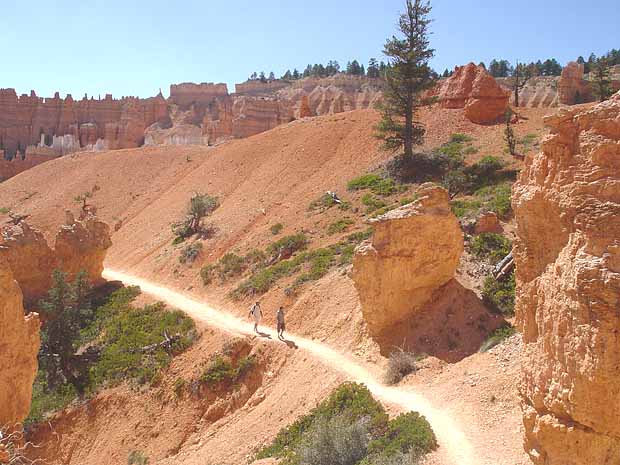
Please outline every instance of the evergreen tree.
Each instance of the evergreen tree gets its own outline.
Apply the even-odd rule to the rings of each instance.
[[[85,271],[77,274],[73,284],[66,282],[67,274],[56,269],[53,273],[53,284],[48,293],[47,299],[40,302],[40,308],[47,322],[42,332],[41,345],[41,364],[47,375],[47,383],[50,388],[65,382],[71,383],[81,394],[85,386],[84,374],[80,369],[79,357],[76,353],[79,343],[80,330],[85,326],[92,314],[90,298],[90,288]]]
[[[442,76],[444,78],[448,78],[450,75],[450,73],[448,69],[446,68],[443,73]]]
[[[266,83],[266,79],[265,72],[261,71],[259,75],[259,80],[264,83],[265,81]]]
[[[607,58],[600,58],[592,65],[591,74],[594,95],[601,101],[608,99],[611,95],[611,82]]]
[[[283,75],[281,79],[286,80],[292,80],[293,78],[292,74],[290,70],[287,70],[284,75]]]
[[[255,72],[253,72],[250,76],[249,80],[256,80],[258,77],[257,73]]]
[[[297,80],[301,78],[301,75],[299,71],[295,68],[293,72],[292,76],[294,80]]]
[[[370,78],[378,78],[380,74],[379,65],[376,59],[372,57],[369,61],[367,71],[367,76]]]
[[[306,68],[303,73],[303,78],[306,78],[311,76],[312,74],[312,65],[308,64]]]
[[[425,130],[422,124],[415,119],[419,108],[424,104],[421,94],[434,84],[428,62],[434,55],[434,50],[430,48],[428,27],[431,21],[428,17],[431,11],[430,0],[406,0],[406,10],[399,18],[399,31],[403,34],[401,38],[394,36],[385,43],[384,53],[389,59],[389,65],[386,70],[386,80],[382,107],[382,119],[377,127],[377,137],[384,140],[384,148],[395,151],[403,147],[405,159],[411,159],[413,155],[413,146],[423,143]]]
[[[270,72],[268,80],[271,81],[272,81],[276,80],[275,75],[274,71]]]

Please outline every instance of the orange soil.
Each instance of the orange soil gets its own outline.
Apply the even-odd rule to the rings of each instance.
[[[366,228],[363,215],[332,209],[322,214],[308,212],[308,204],[328,190],[337,191],[343,198],[356,200],[360,197],[346,192],[347,181],[380,165],[390,156],[380,151],[371,131],[378,114],[367,110],[297,121],[247,139],[234,141],[215,147],[154,147],[99,153],[85,153],[64,157],[39,166],[0,184],[1,206],[32,215],[31,222],[50,234],[63,222],[65,208],[78,209],[71,199],[96,185],[100,187],[92,200],[103,220],[118,226],[105,265],[118,270],[127,270],[242,315],[246,312],[247,303],[230,302],[225,295],[234,283],[203,288],[198,272],[203,263],[213,263],[227,251],[245,252],[254,248],[263,248],[275,239],[268,228],[278,222],[285,224],[284,235],[303,230],[310,235],[312,248],[336,242],[340,236],[327,236],[326,225],[346,215],[357,222],[345,234]],[[274,391],[256,409],[243,407],[214,426],[197,426],[192,436],[195,445],[183,450],[185,463],[240,463],[254,446],[273,437],[278,428],[287,424],[335,385],[340,376],[301,353],[281,355],[279,347],[273,357],[289,360],[288,370],[273,378]],[[374,342],[366,336],[355,288],[347,275],[337,269],[320,280],[306,285],[298,296],[288,297],[282,292],[287,282],[275,286],[263,299],[267,324],[273,324],[276,305],[288,306],[288,327],[292,332],[336,345],[380,366],[384,363]],[[119,448],[118,459],[107,463],[124,463],[131,440],[124,443],[121,434],[102,445],[100,437],[109,428],[131,428],[136,421],[148,421],[159,412],[163,422],[176,417],[176,409],[144,410],[153,392],[132,396],[127,387],[101,394],[122,401],[125,417],[107,413],[99,428],[83,431],[67,426],[67,439],[79,447],[99,443],[88,455],[88,463],[105,463],[105,449]],[[179,246],[173,246],[170,224],[183,216],[188,200],[194,192],[207,192],[220,198],[221,206],[208,221],[218,227],[216,236],[205,241],[202,257],[192,267],[178,264]],[[464,120],[461,110],[432,109],[421,116],[427,127],[427,148],[442,144],[454,132],[471,134],[480,150],[474,157],[501,153],[503,126],[477,126]],[[510,430],[505,444],[487,452],[499,463],[521,463],[520,432]],[[542,132],[542,117],[552,109],[522,109],[527,119],[516,126],[517,136]],[[210,342],[202,349],[193,349],[172,366],[163,383],[168,386],[176,379],[175,366],[198,364],[206,358]],[[480,432],[481,419],[468,419],[480,406],[463,398],[454,415],[463,416],[472,436]],[[470,363],[467,359],[454,366],[455,378],[428,390],[428,397],[444,400],[446,390],[458,389],[460,363]],[[514,392],[514,376],[509,374],[488,382]],[[513,427],[521,418],[514,408],[507,417],[498,422],[499,427]],[[163,449],[154,452],[154,457],[163,457]],[[291,395],[290,387],[303,382]],[[162,441],[162,431],[152,441]],[[264,418],[273,418],[263,429]],[[86,463],[80,458],[67,463]],[[485,358],[474,356],[484,366]]]

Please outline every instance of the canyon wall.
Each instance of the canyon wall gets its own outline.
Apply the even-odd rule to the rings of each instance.
[[[40,322],[36,312],[25,315],[22,303],[22,293],[19,286],[15,280],[8,262],[0,258],[0,316],[0,426],[10,429],[27,417],[30,409],[32,393],[32,387],[38,368],[37,357],[40,344],[39,330]]]
[[[610,100],[589,108],[567,108],[545,119],[552,133],[543,141],[541,154],[528,158],[513,191],[513,203],[517,224],[514,254],[516,265],[517,293],[516,312],[518,325],[523,335],[525,350],[520,387],[524,417],[526,450],[536,465],[616,465],[620,456],[620,227],[620,92]]]

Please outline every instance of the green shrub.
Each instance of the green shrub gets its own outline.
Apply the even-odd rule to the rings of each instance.
[[[347,228],[355,223],[354,221],[349,218],[343,218],[329,225],[327,231],[328,235],[332,235],[344,232]]]
[[[380,460],[400,454],[412,454],[417,459],[426,453],[437,448],[437,443],[429,423],[415,411],[402,415],[390,421],[382,405],[376,401],[365,386],[356,383],[346,382],[340,386],[326,399],[310,412],[279,432],[272,444],[258,452],[256,460],[271,457],[280,458],[283,465],[306,464],[373,464]]]
[[[470,217],[475,216],[482,206],[482,202],[476,199],[474,200],[453,200],[451,203],[451,207],[454,214],[459,218]]]
[[[492,332],[483,343],[480,348],[479,352],[486,352],[492,348],[498,345],[505,340],[512,336],[516,333],[516,328],[508,324],[501,327]]]
[[[491,186],[480,189],[474,193],[475,195],[483,200],[486,208],[490,211],[494,212],[502,219],[508,219],[512,213],[511,198],[511,191],[512,187],[510,183],[506,183],[495,186]]]
[[[221,280],[224,281],[229,278],[242,274],[247,268],[246,259],[237,255],[233,253],[227,253],[219,260],[217,270],[218,268],[218,273]]]
[[[201,242],[196,242],[185,247],[181,250],[179,258],[179,262],[183,264],[192,264],[199,256],[202,250],[203,246]]]
[[[33,384],[32,399],[30,411],[28,417],[25,421],[25,425],[38,423],[45,419],[45,415],[50,412],[56,412],[62,410],[66,407],[77,397],[77,393],[75,389],[71,384],[67,383],[60,385],[53,389],[48,388],[44,372],[40,369]]]
[[[368,420],[364,418],[352,422],[344,416],[338,416],[327,419],[322,418],[317,420],[310,430],[306,433],[304,439],[295,450],[296,458],[301,464],[308,465],[355,465],[366,456],[370,434]]]
[[[467,146],[463,151],[463,155],[471,155],[475,154],[479,152],[479,149],[475,147],[471,146]]]
[[[173,349],[175,354],[182,351],[191,345],[195,336],[195,326],[193,320],[179,310],[169,311],[162,302],[138,308],[129,306],[122,311],[99,316],[104,320],[102,324],[101,341],[103,348],[98,361],[90,370],[91,378],[94,385],[99,385],[105,382],[115,383],[131,379],[137,380],[140,384],[151,382],[160,369],[168,365],[172,358],[173,353],[167,352],[165,348],[160,346],[145,352],[142,348],[163,342],[165,332],[170,335],[180,334],[180,339]]]
[[[234,366],[231,360],[228,356],[217,355],[211,362],[204,372],[200,376],[199,380],[204,383],[211,386],[221,384],[233,385],[242,379],[255,365],[256,361],[254,356],[250,355],[240,358],[236,366]]]
[[[10,208],[5,207],[1,207],[0,210],[0,214],[7,214],[11,211]]]
[[[499,281],[489,275],[485,280],[483,287],[482,294],[484,302],[495,312],[508,316],[514,315],[515,295],[515,277],[513,272],[510,276]]]
[[[337,204],[333,197],[326,193],[320,197],[311,202],[308,208],[310,211],[319,210],[319,209],[324,211],[329,209]]]
[[[214,272],[217,268],[218,267],[212,264],[208,264],[210,265],[206,265],[201,268],[200,273],[201,278],[204,285],[207,286],[211,284],[213,280],[213,274]]]
[[[308,240],[304,233],[300,233],[292,235],[286,236],[279,240],[269,245],[266,252],[274,259],[283,258],[287,258],[291,256],[296,252],[306,248]]]
[[[282,223],[276,223],[270,227],[270,230],[273,235],[277,235],[283,230],[284,226]]]
[[[367,213],[372,213],[379,209],[386,207],[387,205],[385,202],[368,193],[363,196],[361,200],[363,205],[367,206]]]
[[[396,184],[393,179],[384,177],[374,174],[367,174],[349,181],[347,185],[348,190],[352,191],[369,189],[374,194],[382,196],[389,196],[399,192],[400,188]]]
[[[438,444],[435,435],[428,421],[422,416],[416,412],[410,412],[400,415],[389,422],[387,428],[387,432],[380,437],[370,442],[368,449],[371,456],[392,456],[399,453],[405,454],[410,453],[419,458],[432,451],[438,448]]]
[[[508,255],[512,249],[512,244],[510,240],[500,234],[492,233],[482,233],[472,238],[469,247],[470,250],[476,257],[487,260],[494,264],[498,262]]]
[[[461,133],[453,133],[450,138],[450,142],[453,143],[465,143],[470,142],[474,139],[473,138],[465,134]]]
[[[374,186],[381,182],[383,178],[376,174],[366,174],[352,180],[347,183],[347,189],[351,191],[369,189]]]
[[[172,224],[172,230],[175,237],[173,244],[178,244],[190,237],[203,231],[201,222],[205,217],[209,215],[219,207],[219,200],[215,197],[205,194],[198,193],[191,197],[185,218],[181,221]]]

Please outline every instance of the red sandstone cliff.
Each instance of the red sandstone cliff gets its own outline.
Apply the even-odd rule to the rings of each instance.
[[[513,193],[513,203],[517,224],[517,237],[514,250],[517,284],[516,314],[525,345],[521,387],[525,432],[525,448],[536,465],[616,465],[620,456],[620,342],[620,196],[620,92],[610,100],[587,109],[581,108],[565,109],[545,120],[552,132],[542,143],[542,153],[527,159]]]

